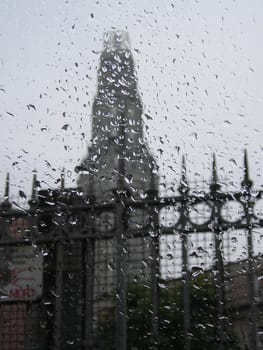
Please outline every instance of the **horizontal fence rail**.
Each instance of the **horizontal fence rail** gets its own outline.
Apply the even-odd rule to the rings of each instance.
[[[126,211],[125,216],[126,221],[125,234],[133,236],[147,234],[151,225],[150,220],[152,207],[156,210],[160,218],[164,221],[167,214],[172,218],[173,222],[157,223],[158,229],[162,234],[167,234],[182,230],[184,224],[188,233],[193,233],[211,231],[211,224],[214,220],[213,213],[217,201],[218,213],[221,227],[223,231],[230,229],[243,229],[247,228],[246,213],[248,198],[250,205],[250,215],[253,221],[254,227],[263,227],[263,191],[256,191],[247,198],[245,193],[241,192],[233,193],[229,194],[221,193],[216,194],[216,200],[211,193],[209,194],[197,196],[191,195],[185,197],[179,196],[139,200],[134,201],[125,198],[123,202]],[[30,244],[32,240],[38,243],[68,238],[71,240],[77,240],[94,235],[98,235],[102,238],[113,238],[118,225],[117,218],[117,203],[97,204],[76,204],[70,205],[58,203],[54,203],[54,205],[35,210],[19,211],[1,211],[2,228],[0,238],[1,244],[6,244],[10,245],[19,243]],[[10,232],[10,226],[15,226],[16,217],[25,222],[19,223],[28,227],[24,229],[23,235],[16,234],[13,238]],[[238,206],[238,218],[229,217],[228,209],[232,204]],[[262,212],[258,215],[255,210],[256,206],[262,199]],[[202,223],[199,223],[198,212],[206,213],[207,218],[201,217]],[[99,227],[95,233],[89,230],[92,221],[96,220],[93,224],[94,228]],[[187,207],[182,205],[187,198]],[[194,208],[199,205],[204,207]],[[194,218],[193,212],[196,214]],[[137,221],[141,219],[141,223]],[[90,216],[92,212],[93,217]]]

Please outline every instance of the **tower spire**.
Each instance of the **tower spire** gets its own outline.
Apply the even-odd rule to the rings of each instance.
[[[98,89],[93,103],[92,120],[92,144],[89,148],[87,157],[76,171],[81,171],[77,182],[86,197],[93,192],[98,201],[112,198],[117,189],[121,188],[134,197],[140,198],[141,194],[151,190],[151,179],[153,158],[146,145],[142,143],[143,137],[142,103],[138,92],[136,73],[127,31],[116,30],[104,33],[104,48],[101,54],[98,75]],[[156,178],[154,190],[158,190],[157,177]],[[127,183],[124,178],[130,179]]]

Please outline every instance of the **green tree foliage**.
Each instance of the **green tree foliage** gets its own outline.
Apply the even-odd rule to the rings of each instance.
[[[206,274],[201,274],[190,282],[190,295],[191,323],[190,335],[191,341],[191,349],[198,350],[217,350],[219,346],[217,316],[217,297],[214,280]],[[163,350],[175,349],[180,350],[184,349],[183,311],[182,280],[172,280],[170,281],[160,281],[159,286],[159,324],[158,349]],[[127,305],[127,335],[128,349],[131,350],[155,349],[153,341],[152,326],[152,315],[151,290],[148,285],[140,283],[133,283],[128,286]],[[107,317],[107,323],[103,322],[100,328],[101,332],[110,337],[110,333],[114,338],[114,314],[110,313],[112,317]],[[233,335],[230,332],[226,333],[227,347],[232,350],[238,349],[237,342]]]

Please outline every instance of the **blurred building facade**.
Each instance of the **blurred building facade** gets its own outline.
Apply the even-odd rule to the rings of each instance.
[[[226,313],[230,318],[233,325],[233,332],[238,338],[244,349],[246,345],[249,350],[250,348],[250,334],[249,330],[253,321],[251,313],[251,303],[248,280],[249,280],[249,271],[248,260],[243,260],[227,264],[225,268],[225,303]],[[258,349],[263,349],[263,260],[262,256],[257,256],[254,260],[255,272],[254,277],[255,281],[254,282],[256,287],[254,297],[257,308],[253,311],[256,312],[257,330],[258,328],[257,341]]]

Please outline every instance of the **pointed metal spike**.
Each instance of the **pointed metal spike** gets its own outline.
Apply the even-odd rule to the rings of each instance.
[[[38,203],[37,186],[38,188],[39,184],[37,178],[37,174],[36,170],[33,171],[32,188],[31,198],[28,202],[31,208],[33,208],[37,207]]]
[[[245,148],[244,153],[244,178],[241,184],[241,186],[247,188],[248,190],[252,187],[253,183],[251,179],[249,177],[249,167],[248,160],[247,151]]]
[[[244,153],[244,180],[247,181],[249,180],[249,167],[248,162],[247,151],[245,148]]]
[[[182,164],[181,181],[180,181],[181,183],[178,190],[182,194],[187,194],[189,190],[189,188],[186,175],[186,162],[185,157],[183,154],[182,160]]]
[[[4,194],[5,200],[8,200],[9,199],[10,187],[10,180],[9,173],[7,173],[6,177],[5,186],[5,190]]]
[[[185,184],[187,182],[186,177],[186,162],[184,154],[182,157],[182,180]]]
[[[65,188],[65,170],[63,167],[61,174],[61,190],[63,191]]]
[[[9,200],[10,190],[10,180],[9,173],[7,173],[6,178],[5,184],[4,201],[1,205],[1,208],[5,210],[7,210],[11,209],[12,205]]]
[[[215,193],[220,190],[220,184],[218,182],[217,166],[215,153],[213,153],[212,168],[212,179],[210,187],[211,192]]]
[[[218,180],[217,172],[216,157],[214,152],[213,155],[212,170],[212,182],[213,184],[217,184]]]
[[[36,199],[36,189],[37,185],[36,187],[37,181],[37,177],[36,173],[34,173],[32,183],[32,190],[31,199],[32,201]]]

